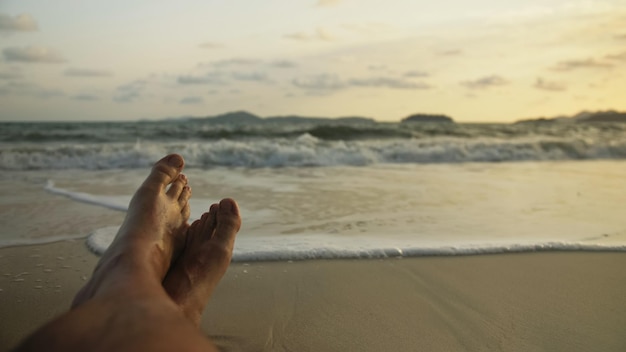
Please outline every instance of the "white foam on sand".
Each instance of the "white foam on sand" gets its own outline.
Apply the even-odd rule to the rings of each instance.
[[[115,197],[99,195],[94,195],[86,193],[71,191],[55,187],[54,182],[49,179],[43,189],[54,194],[64,196],[76,201],[99,206],[120,211],[127,211],[130,198],[126,199],[120,199],[120,197]]]
[[[54,194],[66,197],[75,201],[96,206],[98,206],[114,210],[126,212],[132,196],[128,195],[122,196],[115,196],[95,195],[87,193],[73,191],[56,187],[53,181],[48,180],[44,188],[47,191]],[[199,219],[205,210],[206,203],[211,204],[210,202],[204,199],[191,199],[189,202],[192,211],[189,219]]]
[[[241,236],[237,238],[232,261],[240,262],[330,259],[360,259],[404,257],[469,255],[547,251],[626,251],[626,245],[611,245],[593,244],[578,242],[562,242],[556,241],[534,242],[452,243],[404,243],[398,247],[397,239],[373,237],[360,237],[356,240],[350,237],[340,237],[323,234],[315,235],[271,236]],[[118,226],[99,228],[91,233],[87,239],[87,247],[100,256],[112,242],[119,228]]]
[[[237,240],[234,256],[235,261],[404,257],[430,255],[460,255],[540,251],[626,251],[626,229],[621,206],[626,192],[622,185],[624,177],[623,163],[611,162],[584,163],[475,165],[454,165],[394,166],[358,168],[292,169],[240,169],[188,170],[188,177],[194,181],[194,197],[191,201],[192,219],[198,218],[214,200],[209,197],[232,196],[246,206],[241,209],[244,224]],[[119,210],[126,209],[121,197],[100,196],[61,189],[50,183],[45,187],[48,191],[78,201]],[[116,226],[95,229],[88,237],[88,245],[96,253],[103,253],[118,231]],[[92,183],[102,182],[95,176]]]

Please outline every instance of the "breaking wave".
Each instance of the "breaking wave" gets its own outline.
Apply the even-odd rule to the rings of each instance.
[[[89,170],[146,168],[167,153],[175,152],[184,155],[188,168],[207,168],[219,166],[260,168],[267,167],[341,166],[360,166],[389,163],[445,163],[567,160],[626,159],[626,138],[612,140],[600,139],[594,140],[536,137],[510,139],[492,138],[473,139],[444,137],[421,139],[388,139],[347,141],[343,140],[333,141],[318,139],[308,133],[295,138],[232,140],[224,139],[200,142],[160,142],[66,144],[62,143],[48,144],[5,144],[0,150],[0,170],[84,169]]]

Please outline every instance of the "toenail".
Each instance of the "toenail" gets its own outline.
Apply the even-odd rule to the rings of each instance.
[[[234,214],[238,214],[238,208],[236,202],[232,200],[228,199],[225,199],[220,202],[220,206],[225,206],[226,209],[224,210],[227,210]]]
[[[187,182],[187,178],[184,174],[180,174],[179,176],[182,181]]]
[[[169,155],[168,161],[167,159],[169,165],[175,167],[179,168],[180,167],[183,165],[183,161],[181,157],[177,155],[171,155],[170,157]]]

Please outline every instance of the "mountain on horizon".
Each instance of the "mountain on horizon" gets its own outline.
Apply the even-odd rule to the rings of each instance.
[[[549,118],[542,117],[540,118],[524,119],[516,121],[515,124],[534,123],[580,123],[603,122],[617,122],[626,123],[626,112],[619,112],[615,110],[598,111],[594,112],[584,110],[572,116],[560,116]]]
[[[258,116],[243,110],[239,111],[230,112],[214,116],[208,116],[201,119],[204,120],[208,120],[212,122],[221,123],[258,123],[262,121],[262,118]]]

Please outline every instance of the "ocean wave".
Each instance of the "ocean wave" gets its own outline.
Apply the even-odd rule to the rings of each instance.
[[[626,133],[626,124],[599,123],[595,124],[438,124],[367,123],[334,121],[324,122],[302,122],[298,123],[280,122],[270,122],[251,124],[220,124],[198,121],[170,121],[66,123],[0,123],[0,143],[108,143],[120,142],[131,143],[138,140],[157,142],[190,141],[213,141],[221,139],[237,140],[255,138],[260,139],[293,138],[303,134],[309,134],[321,140],[335,141],[340,140],[348,141],[357,140],[386,139],[450,137],[470,139],[495,138],[523,138],[533,136],[579,138],[622,138]]]
[[[307,133],[295,138],[233,140],[228,139],[200,142],[159,142],[68,144],[63,143],[45,144],[3,144],[0,148],[0,170],[84,169],[89,170],[145,168],[167,153],[177,152],[185,156],[187,168],[234,167],[262,168],[267,167],[356,166],[391,163],[446,163],[567,160],[626,159],[626,139],[585,139],[549,137],[534,137],[510,139],[494,138],[469,139],[452,137],[344,141],[332,141],[320,139]]]

